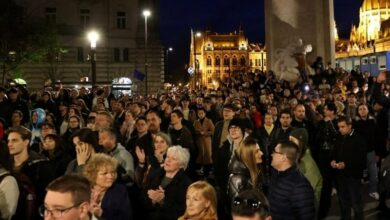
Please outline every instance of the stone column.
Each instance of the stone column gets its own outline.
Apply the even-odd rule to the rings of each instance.
[[[304,44],[311,44],[313,48],[312,52],[307,54],[307,59],[310,63],[314,62],[316,57],[319,56],[323,57],[324,66],[329,60],[333,65],[335,62],[334,22],[334,15],[333,0],[265,0],[265,27],[267,54],[267,65],[271,70],[275,61],[275,51],[278,49],[282,49],[286,48],[290,41],[298,38],[302,39]]]

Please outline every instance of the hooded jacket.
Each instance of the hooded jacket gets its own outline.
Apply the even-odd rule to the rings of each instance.
[[[40,138],[41,138],[40,132],[42,123],[44,122],[46,118],[46,114],[44,110],[41,108],[37,108],[31,111],[31,119],[30,128],[32,135],[30,145],[31,146],[35,144],[39,144],[41,142]],[[35,124],[33,121],[33,115],[36,111],[37,115],[37,121]]]

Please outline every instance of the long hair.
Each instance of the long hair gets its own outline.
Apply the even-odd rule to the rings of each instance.
[[[236,154],[239,160],[243,162],[244,164],[248,169],[250,173],[252,186],[254,189],[257,185],[258,181],[258,175],[260,171],[260,170],[257,163],[256,162],[256,147],[257,143],[256,140],[250,138],[246,138],[235,151]]]
[[[204,181],[199,181],[192,183],[187,189],[187,194],[191,191],[195,191],[200,193],[200,195],[210,202],[210,206],[204,210],[202,216],[198,216],[202,218],[200,219],[207,220],[217,220],[217,209],[216,211],[217,205],[217,197],[215,189],[208,182]],[[179,220],[183,220],[187,219],[191,217],[186,210],[183,216],[180,217]]]

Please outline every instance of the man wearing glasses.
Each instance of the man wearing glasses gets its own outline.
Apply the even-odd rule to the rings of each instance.
[[[314,192],[309,182],[297,168],[297,162],[299,155],[299,148],[294,142],[289,141],[279,143],[275,148],[272,154],[272,160],[271,165],[274,169],[272,173],[270,184],[269,183],[268,197],[271,207],[270,211],[273,220],[296,220],[311,220],[315,219]]]
[[[65,175],[51,182],[46,189],[47,193],[44,201],[44,205],[39,208],[39,212],[42,217],[46,220],[54,219],[71,220],[97,220],[97,218],[89,213],[90,207],[90,199],[91,191],[89,181],[85,178],[81,176],[77,175]]]

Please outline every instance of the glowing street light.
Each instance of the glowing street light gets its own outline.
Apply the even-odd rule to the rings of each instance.
[[[148,59],[147,55],[148,49],[148,38],[147,23],[148,17],[151,16],[151,11],[147,9],[143,10],[143,13],[142,13],[145,19],[145,48],[144,46],[145,59],[144,63],[145,67],[145,96],[149,95],[148,94]]]
[[[92,85],[92,89],[96,84],[96,46],[98,39],[99,41],[99,36],[98,32],[94,31],[90,31],[87,35],[87,37],[90,42],[91,49],[90,52],[91,71]]]

